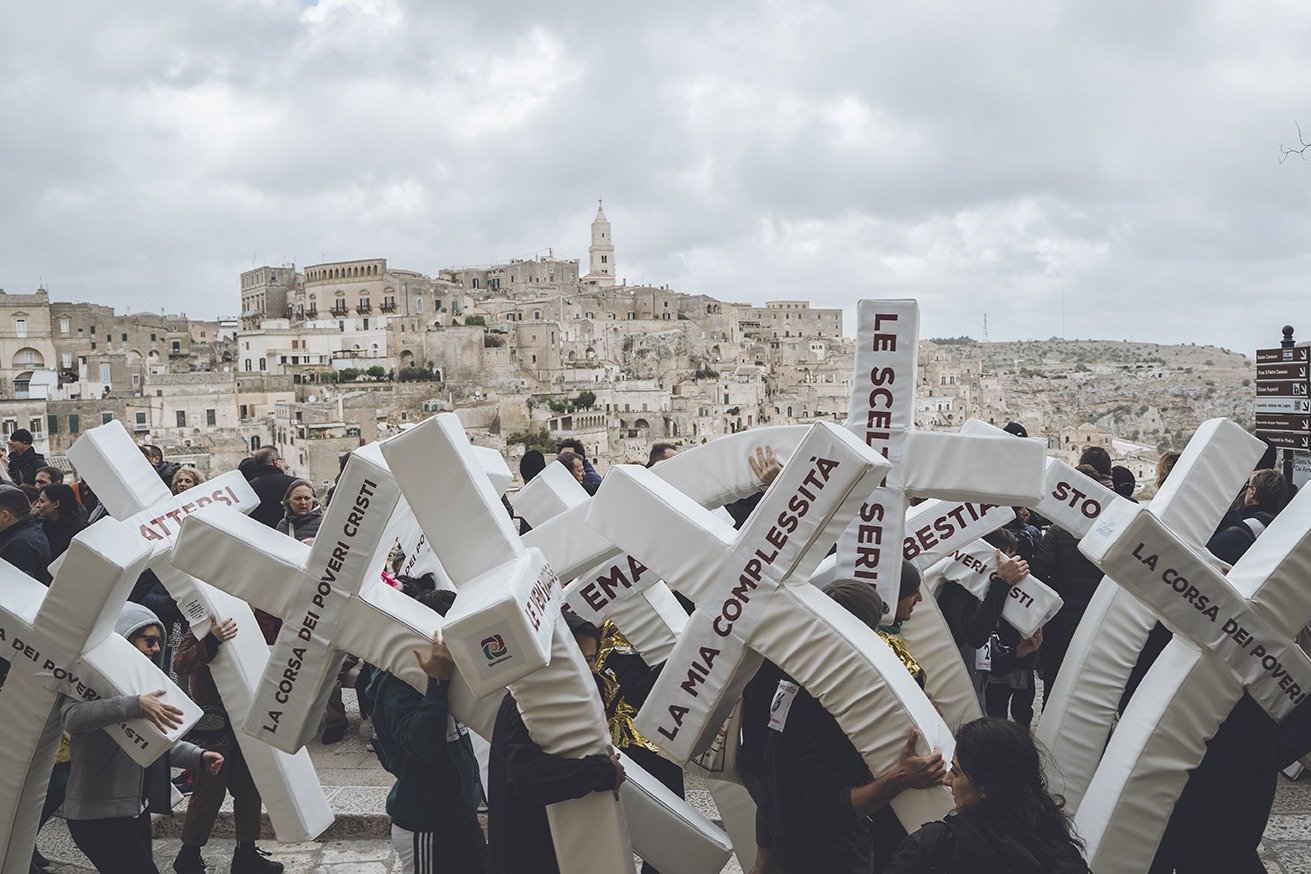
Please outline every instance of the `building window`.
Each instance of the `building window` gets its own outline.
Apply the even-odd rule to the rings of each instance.
[[[107,425],[114,420],[114,413],[100,413],[100,424]]]
[[[16,337],[23,338],[27,337],[27,320],[24,318],[15,319]]]
[[[151,342],[155,342],[157,341],[157,337],[156,333],[152,332],[150,336]]]
[[[245,371],[249,372],[252,371],[252,360],[248,358],[245,361]]]
[[[72,353],[66,352],[61,354],[62,367],[69,370],[72,366]]]
[[[52,436],[58,433],[58,415],[51,414],[47,416],[47,431],[48,435]]]
[[[70,329],[70,321],[67,319],[60,319],[59,324],[59,328],[61,333],[69,333]]]
[[[135,373],[131,375],[131,384],[135,387],[139,387],[141,381],[140,374]]]
[[[416,313],[422,313],[424,308],[423,298],[416,298]]]
[[[176,341],[172,341],[171,347],[173,352],[176,353],[180,353],[180,341],[174,340]]]
[[[107,384],[111,382],[111,365],[107,364],[102,364],[100,369],[101,375],[101,382]]]
[[[122,332],[121,337],[122,342],[127,342],[128,338],[128,337],[127,333],[123,333]]]
[[[266,359],[262,357],[259,360],[259,370],[262,372],[266,370]]]
[[[183,428],[187,427],[187,410],[178,410],[178,427]]]
[[[79,414],[68,414],[68,421],[70,435],[79,433],[80,427],[79,418]]]
[[[206,409],[206,425],[213,428],[216,424],[216,409]]]

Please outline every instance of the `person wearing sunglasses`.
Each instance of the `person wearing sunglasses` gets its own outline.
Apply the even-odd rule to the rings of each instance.
[[[151,812],[170,811],[169,765],[217,774],[225,763],[222,754],[177,740],[163,756],[146,769],[137,764],[104,729],[131,719],[145,718],[163,732],[182,725],[182,710],[163,702],[163,688],[140,696],[120,696],[86,701],[61,695],[59,707],[63,724],[71,739],[72,765],[64,802],[64,815],[75,844],[101,874],[159,874],[151,852]],[[145,657],[157,662],[162,650],[163,626],[154,613],[137,603],[126,603],[115,625],[115,631],[127,639]]]

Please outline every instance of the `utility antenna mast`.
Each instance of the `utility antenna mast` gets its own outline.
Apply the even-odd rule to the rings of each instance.
[[[986,311],[983,316],[983,334],[982,339],[984,343],[989,343],[988,335],[987,320],[987,316]]]

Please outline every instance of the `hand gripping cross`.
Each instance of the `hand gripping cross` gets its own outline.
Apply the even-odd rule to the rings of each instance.
[[[104,729],[142,766],[150,764],[199,719],[201,712],[171,680],[113,628],[137,577],[145,567],[151,552],[120,523],[106,518],[77,535],[58,564],[50,589],[0,561],[0,646],[12,665],[0,701],[0,813],[0,874],[25,874],[29,870],[39,816],[62,730],[56,705],[60,693],[85,700],[166,690],[164,701],[184,711],[182,726],[163,734],[144,718]]]
[[[114,518],[125,520],[128,528],[150,552],[149,565],[177,603],[199,639],[210,633],[209,617],[230,618],[237,622],[238,635],[221,648],[209,667],[230,718],[239,725],[248,715],[257,685],[267,667],[270,653],[249,605],[173,567],[169,560],[184,518],[207,505],[220,504],[248,513],[259,503],[243,475],[236,471],[221,475],[174,497],[118,420],[84,432],[69,450],[69,457]],[[334,817],[307,751],[288,754],[239,731],[235,734],[279,841],[288,842],[310,841],[330,825]]]
[[[636,556],[698,603],[698,608],[637,719],[638,729],[658,742],[665,757],[683,764],[706,748],[763,657],[771,658],[810,690],[839,721],[876,774],[893,767],[911,727],[919,728],[925,751],[937,745],[948,758],[954,745],[946,725],[883,640],[807,583],[811,570],[886,471],[886,463],[844,430],[820,422],[811,431],[741,531],[736,532],[647,470],[622,466],[611,471],[591,506],[587,524]],[[944,789],[905,792],[893,805],[904,821],[914,827],[945,814],[952,805]]]

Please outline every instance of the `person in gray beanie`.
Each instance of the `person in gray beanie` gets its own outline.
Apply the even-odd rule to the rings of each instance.
[[[159,874],[152,857],[150,812],[157,799],[153,787],[163,784],[162,807],[155,807],[156,812],[166,809],[169,764],[217,773],[223,765],[222,755],[179,740],[150,768],[140,767],[103,728],[144,717],[163,732],[182,725],[182,711],[162,701],[166,691],[161,689],[139,696],[121,696],[86,701],[65,696],[60,699],[61,720],[70,737],[72,765],[64,803],[65,819],[74,842],[101,874]],[[146,657],[156,662],[161,652],[163,627],[157,616],[144,606],[129,602],[124,607],[114,628]]]

